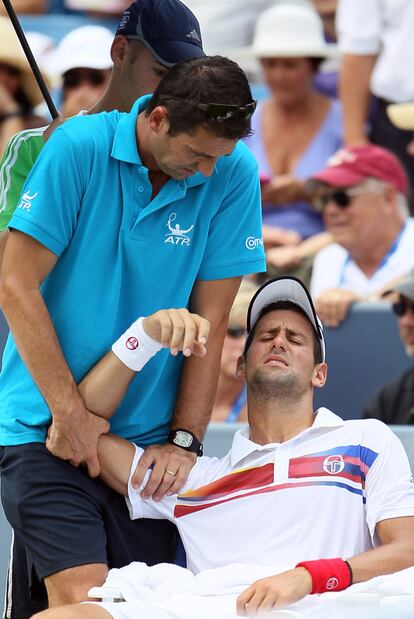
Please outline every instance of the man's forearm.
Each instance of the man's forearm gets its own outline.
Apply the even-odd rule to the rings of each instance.
[[[405,569],[414,565],[414,550],[412,542],[404,541],[387,544],[360,554],[348,559],[352,569],[353,575],[353,583],[364,582],[377,576],[393,573]]]
[[[44,301],[38,289],[27,290],[16,285],[6,285],[2,285],[1,301],[3,310],[14,338],[16,346],[23,361],[46,401],[52,413],[58,415],[66,411],[69,404],[73,405],[73,398],[81,400],[75,381],[64,358],[56,333]]]
[[[344,139],[346,145],[351,145],[366,142],[367,140],[365,129],[365,125],[368,113],[370,98],[370,84],[371,76],[376,60],[376,56],[368,56],[348,54],[344,54],[342,58],[342,64],[340,78],[340,97],[343,105],[344,123]]]
[[[171,424],[171,428],[184,428],[190,430],[201,440],[204,435],[211,413],[216,391],[220,367],[222,348],[227,326],[227,319],[224,324],[214,330],[209,339],[207,355],[203,358],[190,357],[184,360],[176,406]]]
[[[88,410],[99,416],[109,419],[113,414],[123,398],[132,379],[135,375],[135,372],[127,367],[111,352],[110,352],[93,367],[79,384],[79,391]]]

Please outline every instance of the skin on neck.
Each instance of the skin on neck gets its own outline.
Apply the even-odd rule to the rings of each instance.
[[[278,97],[273,97],[270,101],[278,113],[287,121],[295,121],[298,117],[300,121],[303,122],[303,118],[313,114],[315,110],[319,110],[322,104],[325,107],[329,106],[329,101],[323,96],[311,89],[302,95],[303,96],[293,101],[284,103],[276,98]]]
[[[314,419],[313,400],[312,393],[305,393],[301,398],[293,400],[282,397],[280,398],[266,399],[248,389],[248,417],[250,428],[250,439],[257,444],[264,445],[270,443],[282,443],[292,438],[300,433],[304,430],[312,426]]]

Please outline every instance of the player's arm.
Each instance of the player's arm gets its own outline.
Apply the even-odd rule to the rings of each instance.
[[[142,319],[138,319],[117,341],[109,352],[93,367],[79,384],[79,390],[88,410],[106,419],[110,418],[122,400],[130,383],[136,372],[140,370],[147,361],[162,348],[169,348],[172,355],[176,355],[181,350],[186,358],[192,355],[203,357],[206,353],[206,344],[209,334],[210,326],[207,320],[196,314],[191,314],[186,308],[161,310]]]
[[[237,601],[237,611],[239,615],[251,615],[284,607],[301,599],[309,593],[320,593],[330,590],[345,588],[351,584],[364,582],[374,577],[399,571],[414,565],[414,516],[389,519],[379,522],[376,527],[376,533],[381,542],[381,546],[347,559],[348,566],[342,559],[329,560],[329,567],[325,561],[313,561],[305,562],[307,567],[301,566],[274,576],[262,579],[255,582],[245,591],[240,595]],[[326,586],[329,580],[333,581],[336,580],[336,586]]]
[[[240,284],[240,277],[220,280],[199,280],[195,283],[191,299],[191,310],[206,318],[210,324],[210,331],[208,351],[204,358],[188,357],[184,362],[181,374],[176,404],[171,425],[171,429],[180,428],[189,430],[201,441],[210,417],[220,369],[220,362],[223,343],[227,328],[229,312]],[[139,487],[150,465],[154,468],[142,494],[145,499],[151,496],[161,498],[167,490],[170,495],[181,488],[196,460],[196,454],[167,443],[163,446],[152,446],[146,449],[134,476],[134,481]],[[167,470],[175,472],[176,478],[166,474]]]

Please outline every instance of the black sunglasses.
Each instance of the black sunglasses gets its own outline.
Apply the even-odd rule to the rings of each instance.
[[[76,68],[68,71],[64,74],[63,79],[63,88],[75,88],[85,81],[95,86],[99,86],[103,84],[105,80],[105,75],[102,70],[94,69],[76,69]]]
[[[161,94],[159,96],[160,101],[165,100],[174,100],[191,105],[191,106],[195,107],[204,113],[212,120],[224,121],[236,118],[240,118],[243,120],[248,120],[253,114],[257,105],[257,101],[254,100],[244,106],[239,106],[234,104],[216,103],[197,103],[185,100],[177,97]]]
[[[395,315],[399,317],[403,317],[407,312],[408,311],[412,311],[410,312],[414,313],[414,303],[410,303],[406,301],[398,301],[400,302],[393,303],[392,306],[392,310]]]
[[[232,338],[237,338],[244,337],[246,333],[246,330],[242,327],[228,327],[227,331],[227,335]]]
[[[322,192],[314,197],[312,201],[313,206],[318,212],[322,212],[325,208],[329,201],[333,201],[335,205],[342,209],[347,208],[350,204],[355,194],[350,194],[347,190],[343,189],[337,189],[327,192]]]

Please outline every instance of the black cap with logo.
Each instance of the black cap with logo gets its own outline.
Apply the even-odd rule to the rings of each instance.
[[[165,66],[171,66],[180,61],[205,56],[202,46],[202,41],[199,23],[193,13],[179,0],[135,0],[124,13],[117,30],[116,34],[126,36],[127,38],[141,41],[158,61]]]

